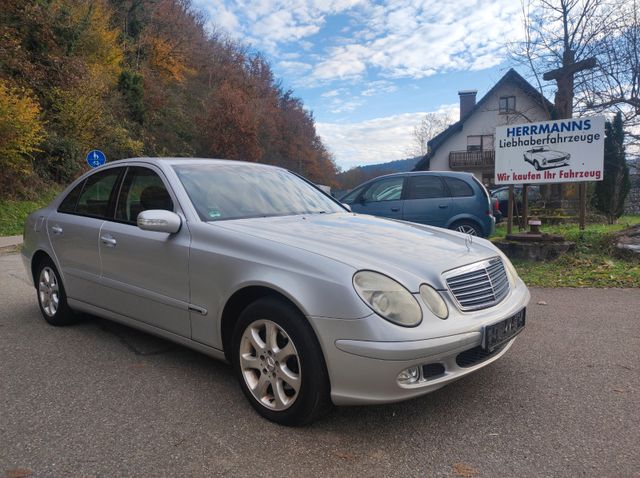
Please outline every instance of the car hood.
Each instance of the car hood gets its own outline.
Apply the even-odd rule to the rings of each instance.
[[[440,274],[445,271],[498,255],[496,248],[489,241],[473,236],[471,245],[468,235],[444,229],[412,223],[350,213],[325,214],[246,219],[214,222],[216,226],[305,250],[350,265],[358,270],[366,269],[382,272],[399,280],[413,292],[417,292],[420,284],[427,281],[439,289],[446,288]]]

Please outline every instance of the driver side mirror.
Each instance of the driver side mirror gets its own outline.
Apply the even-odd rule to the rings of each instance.
[[[176,213],[166,210],[152,209],[150,210],[143,211],[137,215],[137,225],[140,229],[148,231],[162,232],[172,234],[178,232],[181,226],[181,218]]]
[[[350,205],[346,203],[341,203],[342,206],[350,212],[352,212],[352,209]]]

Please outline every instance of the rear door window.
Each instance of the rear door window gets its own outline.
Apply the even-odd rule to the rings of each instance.
[[[119,176],[124,168],[109,168],[98,172],[86,179],[83,189],[79,196],[75,210],[75,214],[107,219],[112,216],[112,206],[115,200],[114,186],[116,185]]]
[[[474,192],[470,185],[464,181],[460,179],[452,177],[446,177],[445,175],[444,180],[450,192],[452,197],[467,197],[474,196]]]
[[[508,200],[508,190],[501,190],[497,192],[492,195],[497,199],[501,201]]]
[[[440,177],[433,175],[422,175],[420,176],[414,176],[409,179],[408,191],[407,194],[406,199],[423,199],[448,197],[448,194]]]
[[[81,182],[67,195],[58,208],[58,212],[67,213],[74,213],[75,211],[78,200],[84,186],[86,180]]]

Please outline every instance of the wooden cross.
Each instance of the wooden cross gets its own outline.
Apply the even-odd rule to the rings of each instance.
[[[558,89],[556,93],[554,102],[557,115],[559,119],[571,118],[573,113],[574,81],[574,75],[580,71],[596,68],[596,59],[593,57],[576,62],[575,55],[573,50],[566,50],[563,55],[563,67],[549,71],[543,74],[543,80],[548,81],[556,80]]]
[[[580,71],[596,68],[596,61],[595,57],[575,62],[575,52],[572,50],[565,50],[563,54],[563,67],[549,71],[543,74],[543,80],[548,81],[556,80],[557,86],[557,90],[554,100],[555,111],[557,115],[557,119],[564,119],[571,118],[573,114],[574,82],[574,75]],[[580,229],[585,229],[586,207],[586,183],[582,182],[579,185],[579,203]],[[555,188],[551,187],[552,197],[555,196],[560,200],[562,196],[562,185],[560,184]]]

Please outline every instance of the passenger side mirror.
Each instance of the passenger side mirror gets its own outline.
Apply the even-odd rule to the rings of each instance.
[[[149,210],[146,210],[138,214],[137,219],[137,225],[140,229],[148,231],[162,232],[172,234],[178,232],[181,226],[181,218],[176,213],[166,210],[153,209]]]
[[[352,212],[352,210],[349,204],[345,203],[341,203],[342,206],[350,212]]]

